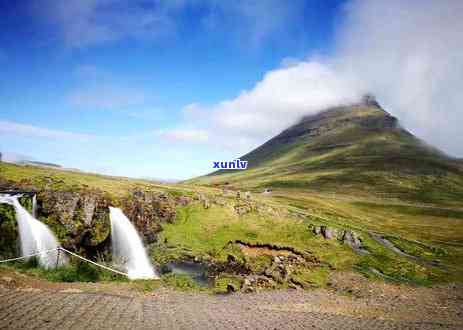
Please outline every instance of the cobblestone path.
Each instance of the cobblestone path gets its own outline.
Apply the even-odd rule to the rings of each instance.
[[[463,329],[463,322],[445,320],[431,321],[427,318],[402,320],[396,320],[376,315],[377,308],[362,304],[358,306],[359,310],[358,314],[337,312],[328,307],[326,312],[319,303],[321,297],[319,292],[278,291],[255,294],[217,296],[205,294],[163,291],[151,296],[120,296],[101,293],[79,293],[7,289],[0,289],[0,329],[178,329],[362,329]]]

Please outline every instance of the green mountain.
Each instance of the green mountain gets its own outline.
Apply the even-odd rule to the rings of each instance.
[[[258,191],[266,188],[291,190],[324,192],[395,198],[432,203],[460,204],[463,197],[463,167],[461,162],[428,145],[400,126],[398,120],[385,111],[372,97],[366,97],[360,104],[336,107],[304,118],[254,150],[239,159],[248,161],[248,170],[221,170],[190,181],[207,185],[227,185],[233,188]]]

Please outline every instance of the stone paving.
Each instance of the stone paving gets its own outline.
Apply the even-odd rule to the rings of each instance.
[[[463,329],[463,321],[458,317],[451,319],[445,317],[435,321],[425,317],[419,317],[395,320],[378,313],[378,308],[364,303],[352,302],[357,306],[348,313],[333,307],[345,303],[345,296],[340,300],[334,296],[330,298],[333,302],[331,307],[324,307],[321,301],[326,299],[327,293],[298,291],[277,291],[254,294],[214,295],[195,293],[186,293],[164,290],[149,296],[122,296],[103,293],[77,293],[53,291],[6,289],[0,289],[0,329],[181,329],[360,329]]]

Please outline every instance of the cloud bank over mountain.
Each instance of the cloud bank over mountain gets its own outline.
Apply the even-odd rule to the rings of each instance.
[[[463,83],[463,2],[457,0],[387,1],[375,1],[353,0],[346,7],[345,20],[339,31],[339,35],[337,59],[343,70],[360,78],[365,86],[374,93],[389,111],[400,118],[405,126],[421,137],[454,155],[463,156],[461,127],[463,123],[463,95],[460,90]]]
[[[341,14],[341,22],[338,28],[336,52],[328,58],[284,61],[283,66],[267,73],[252,89],[243,91],[237,97],[207,106],[196,103],[185,108],[187,126],[199,127],[207,133],[209,143],[243,152],[258,145],[296,121],[303,115],[313,113],[330,106],[357,101],[364,92],[373,92],[390,113],[399,117],[405,126],[420,137],[454,155],[463,156],[463,135],[458,133],[462,123],[463,94],[459,91],[463,85],[463,8],[463,2],[449,0],[439,1],[426,0],[417,2],[353,0],[348,3]]]

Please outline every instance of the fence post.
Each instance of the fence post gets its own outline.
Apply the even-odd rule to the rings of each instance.
[[[57,269],[59,264],[60,251],[60,247],[58,247],[57,250],[57,255],[55,269]]]

